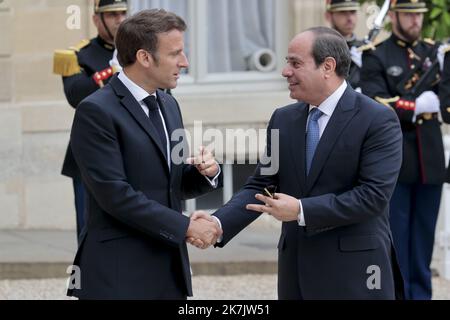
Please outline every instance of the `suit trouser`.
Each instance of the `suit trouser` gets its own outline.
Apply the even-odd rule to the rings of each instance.
[[[73,184],[75,200],[76,217],[77,231],[77,239],[79,239],[85,223],[85,188],[83,183],[81,179],[77,178],[73,178]]]
[[[435,230],[440,203],[442,189],[442,185],[408,184],[398,183],[395,189],[390,202],[390,224],[401,272],[404,279],[406,299],[423,300],[431,299],[432,294],[431,273],[430,267],[433,251]]]

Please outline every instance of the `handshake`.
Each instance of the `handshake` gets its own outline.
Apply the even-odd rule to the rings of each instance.
[[[191,244],[201,249],[205,249],[212,245],[214,245],[222,234],[222,230],[220,224],[217,219],[213,217],[206,212],[202,211],[196,211],[191,215],[189,227],[186,234],[186,241]]]

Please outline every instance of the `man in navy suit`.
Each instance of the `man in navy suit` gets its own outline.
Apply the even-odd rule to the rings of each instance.
[[[219,185],[220,168],[210,152],[202,152],[202,161],[195,165],[173,160],[177,157],[186,158],[187,154],[171,154],[174,147],[186,142],[182,136],[177,140],[171,139],[173,131],[184,129],[180,109],[175,98],[156,88],[175,88],[182,68],[188,67],[188,62],[184,53],[183,33],[186,28],[185,22],[173,13],[155,9],[143,11],[125,20],[121,25],[115,37],[119,63],[123,66],[123,71],[111,79],[107,85],[81,102],[76,111],[71,136],[71,147],[87,189],[88,199],[87,203],[88,217],[86,232],[82,234],[74,265],[79,266],[81,283],[71,283],[68,294],[84,299],[184,299],[192,294],[190,265],[186,245],[186,236],[203,238],[204,243],[214,242],[221,233],[215,223],[205,219],[191,220],[182,214],[181,200],[191,198],[212,190]],[[190,158],[191,164],[197,160]]]
[[[223,228],[223,234],[217,245],[221,247],[227,244],[233,237],[264,212],[283,222],[278,247],[278,295],[280,299],[394,299],[402,293],[402,282],[395,258],[388,218],[388,204],[398,176],[402,159],[401,132],[398,119],[392,110],[354,91],[345,81],[351,61],[345,39],[337,31],[324,27],[316,27],[301,33],[291,41],[283,74],[289,84],[290,96],[299,102],[276,110],[272,116],[268,126],[267,147],[268,156],[274,161],[278,158],[279,171],[270,175],[264,175],[261,163],[242,189],[223,207],[214,214]],[[279,193],[272,194],[273,198],[262,194],[264,189],[270,185],[278,186]],[[279,141],[271,141],[271,130],[279,130]],[[202,242],[189,238],[191,243],[201,247]],[[205,213],[197,212],[194,217],[201,217]],[[270,150],[279,150],[279,154],[275,154]]]

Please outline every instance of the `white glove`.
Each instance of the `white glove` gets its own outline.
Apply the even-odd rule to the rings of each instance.
[[[122,71],[122,68],[117,58],[117,49],[115,49],[113,55],[112,59],[109,61],[109,65],[113,68],[114,72],[118,72]]]
[[[425,91],[416,99],[415,116],[425,113],[436,113],[440,111],[440,102],[438,96],[432,91]]]
[[[450,44],[442,44],[438,49],[437,58],[439,62],[441,72],[443,71],[444,61],[445,52],[450,45]]]
[[[362,52],[357,49],[357,48],[358,47],[352,46],[350,50],[351,58],[354,63],[360,68],[362,67]]]

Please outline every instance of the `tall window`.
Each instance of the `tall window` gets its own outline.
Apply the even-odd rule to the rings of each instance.
[[[281,81],[280,71],[283,66],[288,41],[287,20],[288,1],[263,0],[129,0],[131,13],[150,8],[162,8],[176,13],[185,19],[188,25],[188,30],[185,35],[186,53],[190,63],[189,69],[181,80],[180,84],[199,84],[224,83],[235,84],[245,82],[272,81]]]

